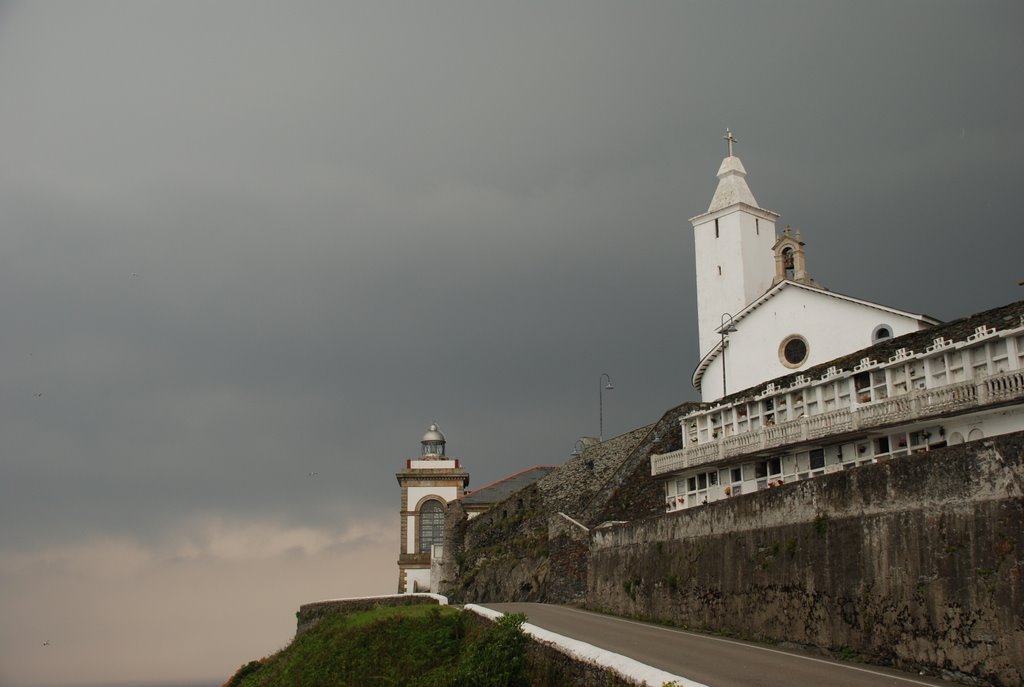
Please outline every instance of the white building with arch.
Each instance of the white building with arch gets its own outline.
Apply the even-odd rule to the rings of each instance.
[[[449,503],[461,497],[469,483],[469,473],[461,467],[460,459],[446,456],[446,440],[436,424],[432,424],[421,440],[420,457],[406,460],[406,468],[395,474],[401,489],[401,518],[398,592],[403,593],[425,592],[430,590],[430,569],[432,556],[439,555],[443,539],[444,521]]]

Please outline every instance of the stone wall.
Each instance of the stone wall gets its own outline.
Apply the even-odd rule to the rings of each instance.
[[[1024,681],[1024,432],[838,473],[685,511],[595,530],[591,536],[587,605],[594,609],[764,640],[798,643],[873,662],[1010,685]]]
[[[580,523],[560,513],[548,517],[549,578],[546,586],[547,596],[562,603],[583,603],[586,599],[589,559],[589,530]]]
[[[653,425],[648,425],[598,443],[586,445],[580,455],[574,456],[557,469],[536,483],[543,497],[546,509],[552,513],[562,512],[578,520],[584,519],[589,508],[602,492],[604,487],[619,471],[651,432]]]
[[[565,527],[564,515],[578,520],[594,512],[593,503],[614,495],[615,489],[604,489],[621,474],[623,465],[646,460],[654,425],[650,425],[625,433],[599,444],[586,446],[583,452],[538,481],[506,498],[472,520],[468,520],[460,504],[454,503],[446,515],[444,560],[439,591],[459,602],[520,601],[582,602],[586,587],[586,527]]]
[[[641,441],[601,486],[583,512],[580,520],[592,526],[605,521],[630,520],[661,514],[664,510],[664,481],[652,477],[650,458],[651,453],[667,453],[683,448],[679,418],[700,404],[684,403],[665,412],[661,418],[651,426]]]
[[[451,506],[446,516],[445,537],[440,592],[459,602],[490,601],[547,601],[545,589],[548,572],[548,551],[547,516],[542,497],[535,482],[469,521],[458,501]]]

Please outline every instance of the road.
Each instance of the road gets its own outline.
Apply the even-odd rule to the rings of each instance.
[[[936,686],[949,687],[950,683],[881,667],[839,662],[766,646],[593,613],[570,607],[533,603],[483,604],[488,608],[507,613],[525,613],[530,624],[631,658],[642,663],[715,687],[891,687]]]

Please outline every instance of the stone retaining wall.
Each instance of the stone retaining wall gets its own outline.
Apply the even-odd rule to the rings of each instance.
[[[676,513],[595,530],[591,537],[587,606],[598,610],[766,640],[798,643],[879,663],[962,678],[967,676],[1003,685],[1020,685],[1024,677],[1024,432],[855,469]]]

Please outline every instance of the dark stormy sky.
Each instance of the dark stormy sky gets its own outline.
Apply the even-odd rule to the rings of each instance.
[[[399,495],[394,475],[435,420],[478,486],[533,464],[562,462],[579,436],[598,433],[598,377],[607,371],[617,387],[604,396],[606,437],[651,422],[670,406],[696,396],[688,381],[697,361],[691,217],[707,210],[730,126],[758,202],[804,232],[812,276],[834,290],[947,320],[1024,297],[1021,224],[1024,10],[1019,2],[373,2],[40,2],[0,5],[0,686],[131,680],[225,679],[238,665],[286,643],[300,602],[395,590]]]

